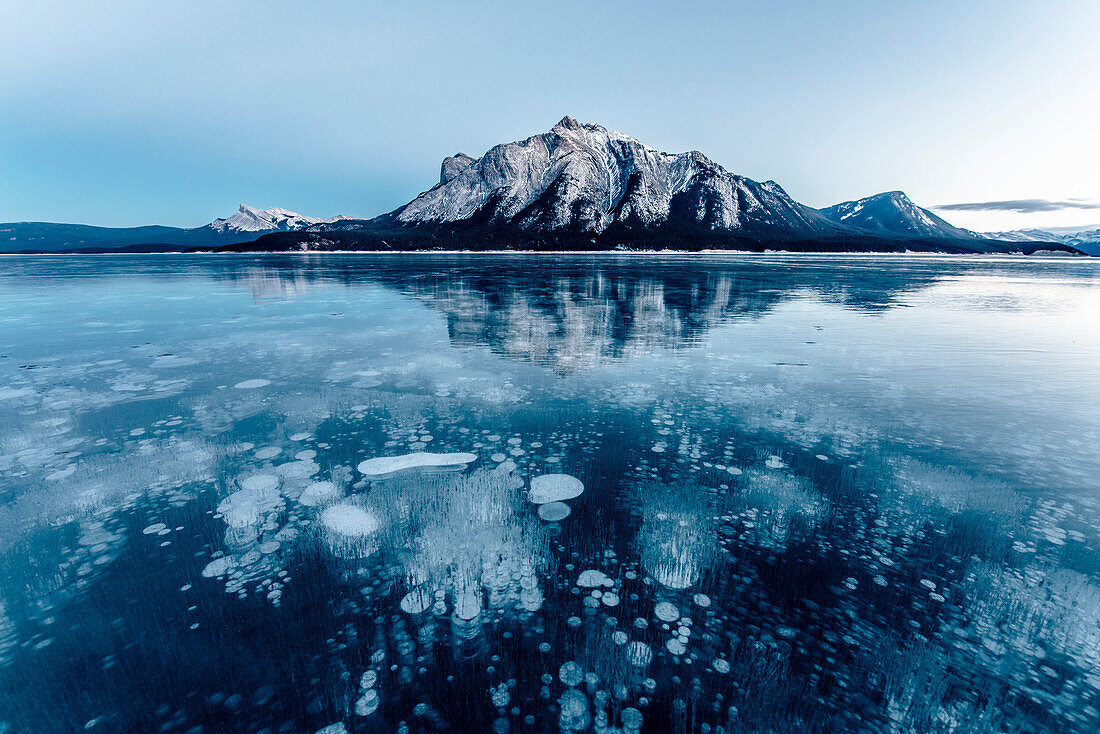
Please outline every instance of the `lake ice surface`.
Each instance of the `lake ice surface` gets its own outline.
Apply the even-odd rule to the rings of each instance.
[[[0,732],[573,731],[1098,731],[1100,713],[1100,261],[1079,259],[826,256],[425,255],[3,257],[0,272]]]

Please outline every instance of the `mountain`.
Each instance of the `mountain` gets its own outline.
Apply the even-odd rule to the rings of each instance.
[[[286,209],[274,208],[263,210],[241,204],[237,213],[228,218],[216,219],[207,226],[218,233],[235,232],[251,233],[275,231],[294,231],[318,224],[325,221],[319,218],[304,216]]]
[[[296,231],[325,222],[336,223],[349,218],[342,216],[327,220],[305,216],[283,209],[275,208],[263,210],[242,204],[234,215],[194,228],[181,228],[155,225],[123,228],[100,227],[88,225],[39,222],[0,223],[0,253],[32,252],[115,251],[126,250],[159,251],[219,247],[248,242],[265,233],[279,231]]]
[[[941,238],[969,240],[980,238],[975,233],[953,226],[930,211],[916,205],[902,191],[889,191],[853,201],[848,201],[819,210],[822,215],[831,221],[877,234]]]
[[[496,145],[479,157],[458,153],[442,160],[438,182],[405,205],[373,219],[317,224],[296,232],[273,233],[231,249],[258,250],[375,250],[464,249],[603,250],[619,248],[698,250],[706,249],[832,251],[1030,252],[1042,248],[1038,245],[997,243],[952,226],[895,191],[820,211],[795,201],[774,181],[761,182],[730,172],[700,152],[665,153],[597,124],[584,124],[566,116],[548,131],[516,142]]]
[[[1061,227],[1045,229],[1026,229],[1003,232],[984,233],[983,236],[1008,242],[1026,243],[1039,242],[1056,242],[1073,248],[1092,256],[1100,256],[1100,228],[1095,225],[1081,227]]]
[[[463,222],[511,226],[524,230],[602,233],[613,228],[648,228],[673,225],[728,231],[829,235],[845,233],[812,209],[796,202],[774,181],[762,183],[730,173],[697,151],[678,154],[662,153],[620,133],[565,117],[548,132],[517,142],[495,146],[478,159],[461,153],[444,159],[439,183],[402,207],[379,219],[378,223],[425,225],[451,224]]]

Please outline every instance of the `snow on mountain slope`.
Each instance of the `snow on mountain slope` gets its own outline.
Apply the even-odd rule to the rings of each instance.
[[[881,234],[972,239],[979,236],[972,232],[955,227],[933,213],[916,205],[902,191],[889,191],[854,201],[849,201],[819,210],[821,214],[832,221],[877,234]]]
[[[242,204],[232,217],[216,219],[207,226],[219,233],[243,232],[294,231],[326,221],[319,218],[304,216],[282,208],[259,209]]]
[[[983,236],[992,239],[1011,242],[1055,242],[1070,246],[1091,255],[1100,255],[1100,228],[1093,225],[1084,227],[1060,227],[1048,229],[1038,229],[1034,228],[1000,232],[986,232]]]
[[[806,236],[844,233],[846,228],[835,225],[812,209],[792,200],[776,182],[762,183],[730,173],[697,151],[677,154],[662,153],[620,133],[565,117],[548,132],[494,147],[477,159],[461,153],[443,160],[439,184],[379,220],[410,224],[469,222],[516,225],[529,230],[564,230],[599,233],[614,225],[625,227],[651,227],[664,224],[699,226],[715,230],[760,231]]]

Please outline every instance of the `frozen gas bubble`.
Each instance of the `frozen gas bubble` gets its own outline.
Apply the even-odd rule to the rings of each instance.
[[[636,640],[629,643],[626,648],[626,656],[628,661],[633,665],[637,667],[645,667],[652,661],[653,655],[652,649],[646,643]]]
[[[276,467],[276,471],[283,476],[289,478],[305,478],[313,475],[320,469],[319,465],[312,461],[303,461],[299,460],[285,463]]]
[[[234,387],[240,389],[254,389],[264,387],[272,383],[271,381],[266,379],[252,379],[236,383]]]
[[[671,654],[679,656],[682,655],[686,652],[686,646],[678,639],[669,639],[666,643],[666,647]]]
[[[376,690],[369,689],[356,701],[355,708],[355,713],[360,716],[367,716],[374,713],[379,708],[380,698]]]
[[[706,594],[698,593],[694,595],[693,599],[696,605],[702,608],[706,608],[710,606],[711,600]]]
[[[323,727],[315,732],[315,734],[347,734],[347,729],[344,723],[338,722]]]
[[[730,665],[728,661],[722,658],[718,658],[713,661],[712,666],[716,672],[723,674],[729,673],[730,669]]]
[[[613,643],[619,646],[625,645],[629,641],[629,637],[624,631],[618,630],[612,634],[612,639]]]
[[[381,477],[405,470],[420,468],[447,467],[461,467],[476,460],[476,455],[471,453],[453,453],[441,454],[421,452],[418,452],[399,456],[385,457],[377,457],[363,461],[358,466],[358,471],[369,477]]]
[[[258,459],[264,460],[273,458],[281,453],[282,449],[280,447],[270,446],[272,447],[267,447],[256,450],[254,454]]]
[[[629,731],[639,731],[644,721],[642,713],[637,708],[627,707],[622,711],[621,718],[624,730]]]
[[[312,507],[317,506],[335,498],[338,494],[338,490],[335,484],[329,481],[320,481],[309,484],[302,492],[298,500],[301,505]]]
[[[672,622],[677,620],[680,616],[679,610],[673,603],[667,602],[659,602],[655,607],[655,614],[658,619],[667,622]]]
[[[226,522],[232,528],[243,528],[260,523],[263,515],[273,511],[281,505],[283,500],[277,489],[277,481],[274,486],[266,482],[257,487],[247,487],[226,497],[216,508]]]
[[[815,457],[819,460],[824,461],[828,461],[829,457],[825,455],[821,454],[819,454]]]
[[[545,474],[531,479],[529,496],[531,501],[536,504],[545,504],[553,502],[559,502],[577,497],[584,491],[584,485],[580,480],[572,476],[564,474]]]
[[[614,584],[610,578],[600,571],[589,569],[581,572],[577,580],[577,586],[585,588],[592,588],[604,586],[613,586]]]
[[[313,450],[304,450],[295,454],[295,458],[299,460],[306,461],[311,460],[317,456],[317,452]]]
[[[472,589],[458,594],[454,600],[454,613],[459,619],[466,620],[473,620],[480,614],[482,607],[481,589]]]
[[[242,490],[254,492],[268,492],[277,489],[280,481],[277,476],[268,474],[255,474],[238,478],[237,482]]]
[[[204,578],[212,578],[224,575],[237,566],[237,560],[231,556],[225,556],[212,561],[205,566],[201,573]]]
[[[377,672],[373,670],[367,670],[362,675],[360,681],[360,687],[363,689],[369,689],[374,687],[377,682],[378,676]]]
[[[768,468],[773,469],[779,469],[784,468],[785,464],[781,458],[777,456],[771,456],[766,460],[765,464]]]
[[[569,506],[561,502],[549,502],[538,506],[538,513],[541,519],[548,522],[558,522],[570,516],[571,510]]]
[[[503,453],[498,452],[491,455],[490,458],[493,461],[499,463],[505,461],[508,457]]]
[[[148,535],[154,534],[166,529],[165,523],[157,523],[150,525],[143,529],[143,534]]]
[[[290,440],[297,442],[303,441],[311,438],[311,434],[308,432],[299,432],[290,436]]]
[[[427,589],[422,586],[411,591],[403,597],[400,603],[400,608],[408,614],[419,614],[427,610],[431,605],[433,600],[432,595]]]
[[[573,661],[568,661],[561,666],[559,670],[559,678],[566,686],[574,687],[580,684],[584,678],[584,674],[583,670],[579,664]]]
[[[369,535],[377,531],[380,527],[380,522],[374,514],[357,505],[343,503],[328,507],[321,515],[321,522],[328,529],[340,535],[350,537],[361,537]]]

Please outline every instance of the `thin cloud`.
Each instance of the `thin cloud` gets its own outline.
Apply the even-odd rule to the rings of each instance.
[[[1087,210],[1100,209],[1100,204],[1091,201],[1079,199],[1061,200],[1027,199],[961,203],[940,205],[932,208],[942,211],[990,211],[1028,213],[1058,211],[1069,209],[1082,209]]]

